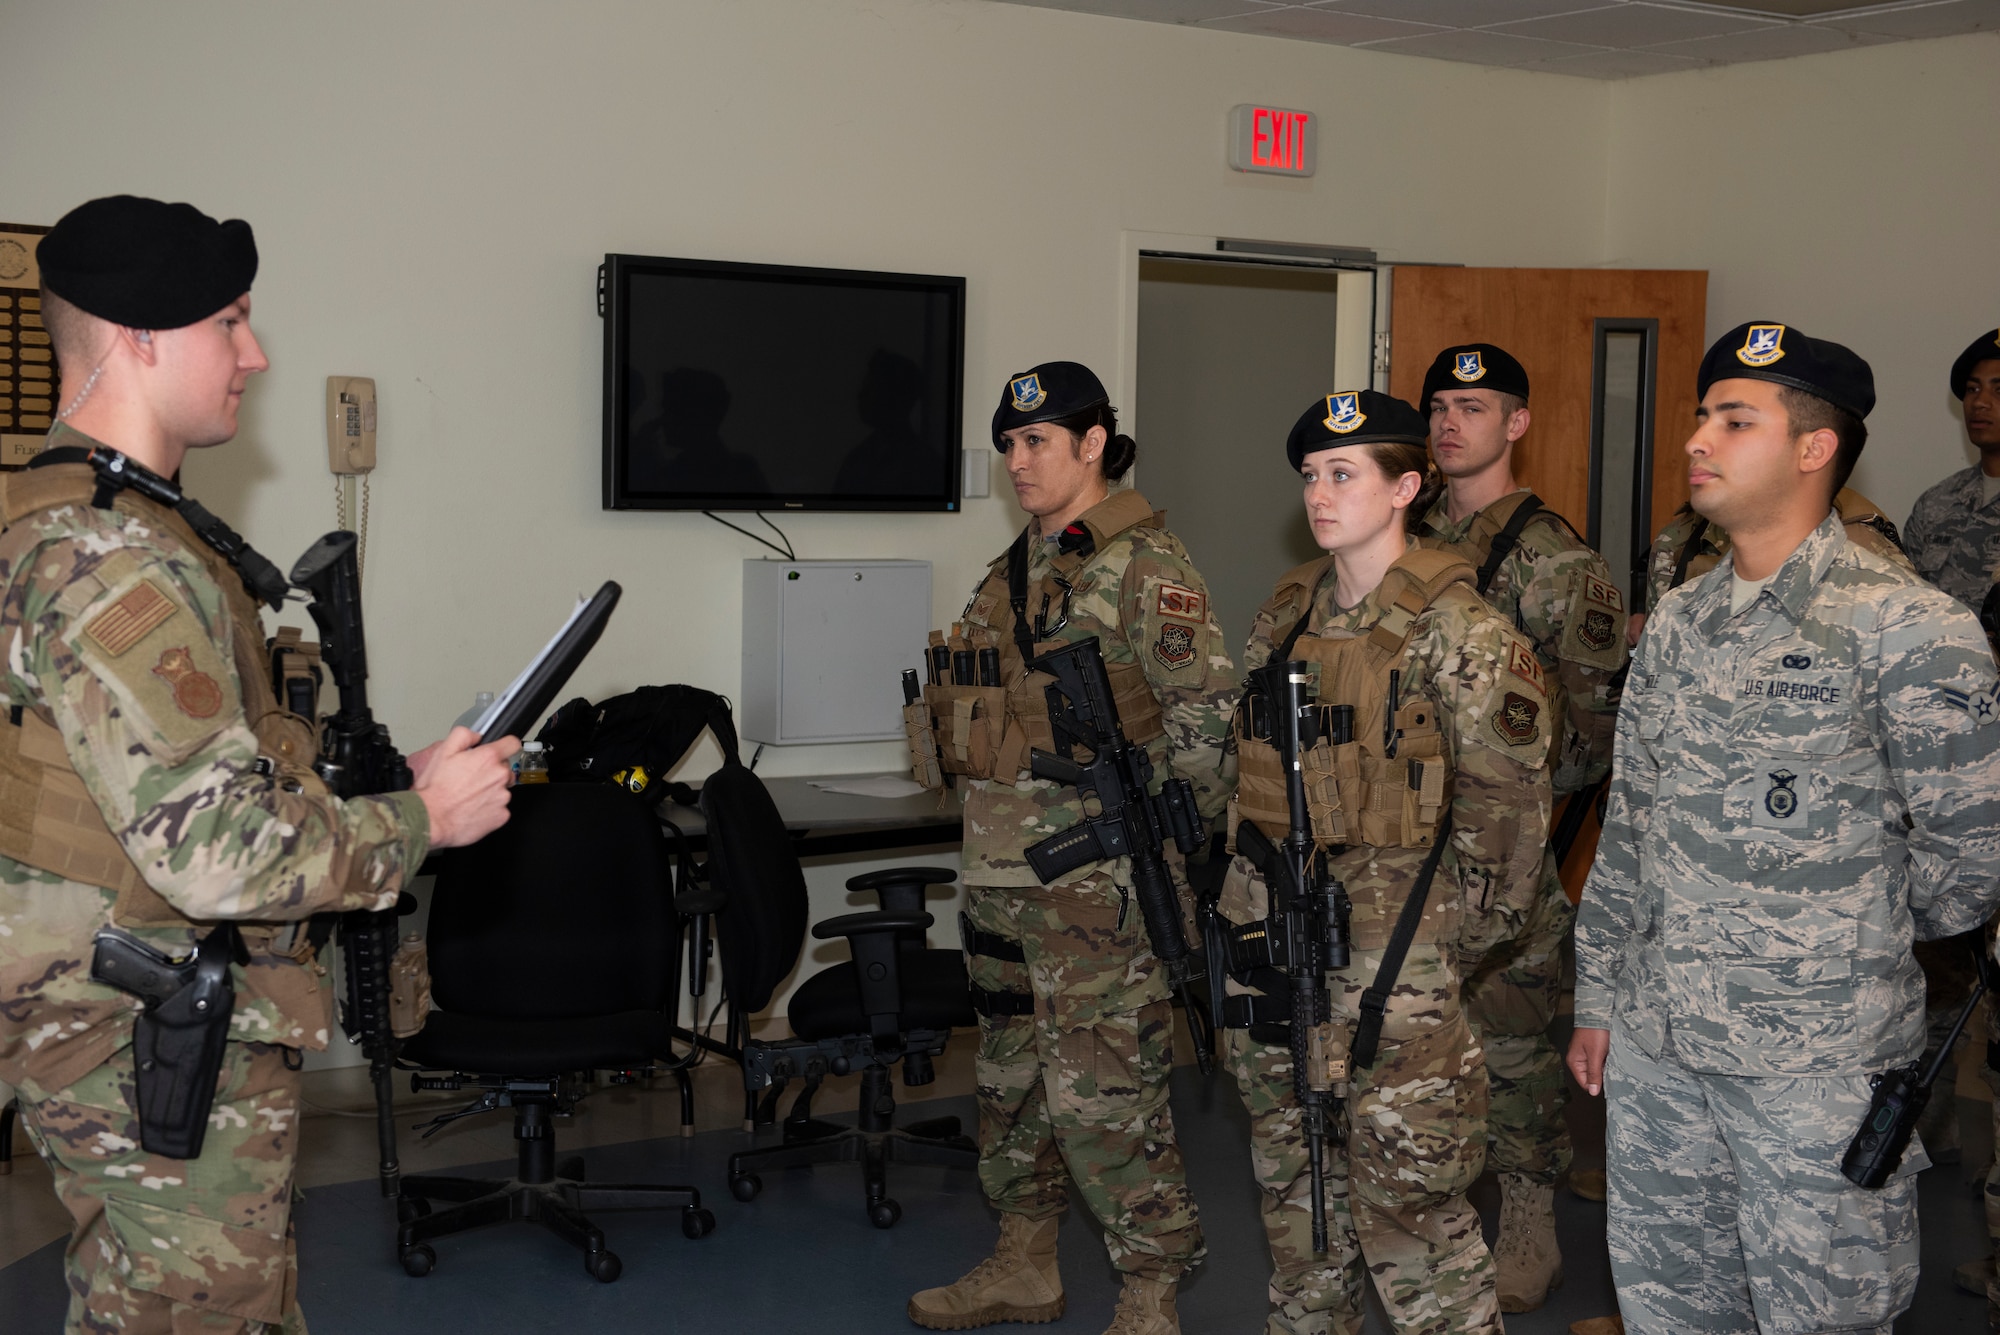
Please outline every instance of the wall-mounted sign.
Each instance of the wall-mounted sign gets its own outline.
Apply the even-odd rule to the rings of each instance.
[[[1312,112],[1240,103],[1231,109],[1229,166],[1240,171],[1308,177],[1315,173],[1318,118]]]
[[[50,337],[43,326],[40,310],[40,276],[35,252],[48,227],[0,223],[0,468],[22,467],[40,454],[60,396],[60,379],[54,360]]]

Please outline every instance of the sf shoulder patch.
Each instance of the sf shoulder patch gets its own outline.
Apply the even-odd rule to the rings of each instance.
[[[1177,671],[1184,669],[1194,662],[1196,655],[1196,627],[1164,619],[1160,624],[1158,635],[1152,647],[1152,652],[1161,664],[1170,670]]]
[[[1615,669],[1623,664],[1626,656],[1623,641],[1625,621],[1622,595],[1616,587],[1588,573],[1579,576],[1562,639],[1560,658],[1585,665]]]
[[[1506,691],[1500,705],[1490,719],[1495,732],[1502,742],[1511,747],[1527,746],[1535,742],[1541,732],[1538,725],[1541,707],[1538,701],[1513,691]]]
[[[1158,586],[1156,614],[1204,624],[1207,619],[1206,595],[1200,591],[1173,583],[1163,583]]]
[[[1543,668],[1531,649],[1525,643],[1515,640],[1509,642],[1507,667],[1510,672],[1533,687],[1537,693],[1547,697],[1546,684]]]
[[[117,657],[128,651],[154,629],[175,615],[179,607],[150,579],[142,579],[139,583],[90,620],[82,629],[108,656]]]

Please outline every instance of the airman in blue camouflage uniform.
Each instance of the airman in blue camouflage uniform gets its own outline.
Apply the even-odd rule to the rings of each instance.
[[[1830,504],[1865,440],[1873,376],[1854,353],[1772,321],[1742,325],[1712,346],[1701,368],[1699,424],[1687,447],[1694,509],[1731,533],[1732,552],[1712,573],[1665,596],[1642,637],[1624,701],[1605,838],[1582,900],[1572,1070],[1586,1089],[1607,1093],[1611,1263],[1625,1322],[1642,1332],[1888,1331],[1913,1295],[1917,1268],[1916,1172],[1929,1162],[1919,1141],[1884,1188],[1864,1190],[1842,1176],[1840,1161],[1870,1102],[1870,1077],[1914,1060],[1924,1047],[1924,982],[1911,943],[1966,931],[1990,914],[2000,887],[2000,689],[1984,637],[1965,607],[1848,540]]]
[[[1953,364],[1950,380],[1953,396],[1961,401],[1967,437],[1980,455],[1979,463],[1949,476],[1923,493],[1915,504],[1904,530],[1905,545],[1921,576],[1979,612],[2000,575],[2000,330],[1990,330],[1973,340]]]
[[[41,242],[42,314],[65,376],[61,420],[51,436],[54,464],[7,477],[0,549],[0,688],[12,713],[0,713],[0,1076],[20,1091],[26,1127],[76,1225],[66,1256],[70,1332],[302,1331],[290,1218],[299,1127],[298,1052],[326,1048],[331,1005],[301,926],[315,912],[390,906],[429,848],[470,842],[505,821],[508,741],[469,750],[470,731],[413,758],[420,791],[340,803],[311,774],[311,727],[276,706],[258,610],[236,570],[175,511],[129,490],[99,499],[92,464],[70,461],[114,441],[132,465],[171,477],[188,449],[227,442],[247,378],[267,365],[247,321],[255,252],[247,223],[219,224],[189,206],[119,197],[82,205]],[[176,956],[221,922],[238,924],[248,961],[230,966],[236,999],[201,1154],[187,1161],[148,1151],[135,1109],[133,1039],[139,1000],[90,978],[94,934],[115,925]]]

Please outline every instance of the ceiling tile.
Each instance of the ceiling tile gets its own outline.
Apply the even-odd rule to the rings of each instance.
[[[1799,19],[1855,9],[1868,0],[1678,0],[1680,4],[1696,7],[1788,16]],[[1934,0],[1891,0],[1892,3],[1930,3]]]
[[[1609,80],[1682,71],[1701,67],[1701,62],[1685,57],[1660,55],[1650,51],[1606,51],[1601,53],[1557,60],[1533,66],[1538,71]]]
[[[1929,4],[1829,20],[1823,25],[1853,32],[1864,32],[1899,38],[1927,38],[2000,29],[2000,0],[1950,0],[1946,3]]]
[[[1227,17],[1285,7],[1287,0],[999,0],[1006,3],[1115,17],[1144,19],[1175,23],[1190,24],[1213,18]]]
[[[1728,63],[1786,58],[1876,44],[1885,39],[1847,33],[1817,25],[1789,25],[1690,41],[1671,43],[1648,49],[1659,54],[1686,56],[1709,62]]]
[[[1310,7],[1342,11],[1433,24],[1453,28],[1477,28],[1600,7],[1604,0],[1311,0]]]
[[[1600,52],[1606,49],[1482,31],[1461,29],[1367,44],[1364,49],[1414,56],[1500,66],[1540,64],[1551,60]]]
[[[1342,44],[1350,44],[1441,31],[1437,26],[1320,9],[1293,7],[1230,18],[1205,21],[1202,26],[1240,32],[1305,39]]]
[[[1699,11],[1639,3],[1633,3],[1497,26],[1496,31],[1604,47],[1633,48],[1701,38],[1773,25],[1775,21],[1719,11]]]

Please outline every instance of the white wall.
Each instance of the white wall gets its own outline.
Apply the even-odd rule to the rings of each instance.
[[[1567,263],[1600,248],[1603,88],[1595,84],[967,0],[705,0],[283,5],[179,0],[175,4],[11,5],[0,19],[9,72],[0,92],[0,123],[9,127],[0,219],[43,224],[97,193],[149,193],[253,220],[263,257],[254,314],[274,367],[252,391],[240,441],[188,465],[190,487],[283,565],[334,522],[319,413],[326,374],[375,375],[383,420],[367,587],[377,711],[409,746],[440,730],[480,687],[503,681],[579,591],[616,576],[628,591],[617,618],[575,685],[590,695],[680,679],[733,694],[738,690],[740,560],[762,550],[697,515],[603,513],[598,500],[600,325],[593,308],[593,269],[607,250],[961,274],[969,279],[966,443],[979,450],[997,387],[1008,373],[1048,357],[1116,361],[1120,228],[1370,244],[1407,255],[1509,263]],[[948,620],[1019,521],[1009,492],[945,517],[814,515],[782,520],[804,557],[925,557],[936,562],[935,616]],[[1321,110],[1328,128],[1319,178],[1306,183],[1238,175],[1223,166],[1227,107],[1256,97]],[[894,768],[896,744],[773,750],[760,768],[774,774]],[[1543,147],[1530,161],[1425,159],[1467,125]]]
[[[1880,398],[1854,482],[1901,523],[1921,490],[1974,458],[1946,383],[1951,361],[1974,337],[2000,320],[2000,284],[1993,275],[2000,228],[2000,180],[1989,144],[2000,103],[2000,34],[1980,34],[1663,76],[1612,85],[1607,262],[1612,266],[1709,268],[1708,325],[1711,338],[1750,319],[1778,319],[1852,347],[1873,364]]]

